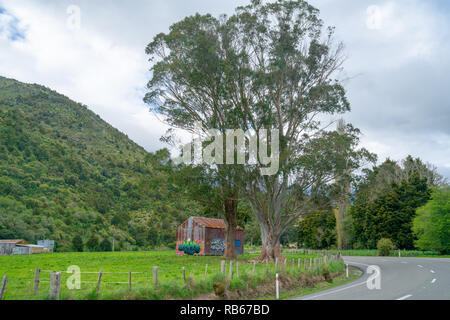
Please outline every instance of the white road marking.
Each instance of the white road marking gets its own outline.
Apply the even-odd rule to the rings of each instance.
[[[363,265],[369,267],[370,265],[362,263],[355,262],[351,261],[346,261],[346,263],[354,264]]]
[[[300,298],[302,300],[311,300],[316,298],[319,297],[327,295],[332,294],[343,291],[348,289],[367,284],[367,280],[363,282],[359,283],[342,288],[334,290],[320,294],[304,299]],[[362,263],[357,262],[349,261],[346,260],[345,262],[350,264],[363,265],[369,267],[370,265]]]
[[[434,283],[438,280],[436,279],[434,279],[430,282],[433,283]]]
[[[407,295],[405,296],[404,296],[400,298],[396,299],[397,300],[405,300],[413,296],[411,295]]]
[[[328,292],[321,294],[315,295],[311,297],[302,300],[311,300],[321,296],[323,296],[335,293],[351,288],[366,284],[366,281],[364,281],[364,282],[353,285],[339,289]]]
[[[430,272],[434,274],[436,272],[434,270],[430,270]]]
[[[423,266],[422,265],[418,265],[418,267],[423,268]]]

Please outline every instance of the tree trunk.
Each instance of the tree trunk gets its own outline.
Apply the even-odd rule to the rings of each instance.
[[[336,224],[336,228],[338,239],[338,248],[339,250],[343,250],[345,245],[346,240],[345,239],[345,235],[343,225],[345,216],[345,212],[347,208],[347,206],[343,203],[339,203],[337,208],[335,210]]]
[[[228,198],[224,200],[225,214],[225,218],[226,228],[225,241],[226,245],[225,247],[224,258],[233,259],[237,258],[237,255],[235,249],[236,232],[237,224],[237,214],[238,200],[235,198]]]
[[[260,255],[257,261],[263,262],[267,261],[272,262],[278,258],[280,260],[285,260],[281,252],[281,247],[280,243],[281,233],[277,228],[271,228],[268,223],[260,224],[261,232],[262,250]]]
[[[338,249],[341,250],[345,249],[347,242],[347,236],[345,233],[344,226],[345,214],[350,204],[350,183],[345,181],[344,186],[344,192],[340,198],[337,202],[337,206],[335,210],[336,224],[336,229],[338,237]]]
[[[345,167],[343,174],[335,174],[335,181],[340,187],[340,191],[338,195],[337,203],[337,207],[335,210],[336,224],[336,228],[338,239],[338,249],[343,250],[346,245],[347,240],[343,224],[344,225],[345,213],[350,203],[351,183],[349,179],[351,175],[351,170]],[[345,121],[342,119],[338,121],[337,132],[341,135],[345,135]],[[339,147],[337,151],[342,155],[342,147]]]

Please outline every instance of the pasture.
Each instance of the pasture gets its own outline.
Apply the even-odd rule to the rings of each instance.
[[[0,257],[0,278],[8,274],[8,282],[4,300],[40,300],[49,298],[49,276],[52,271],[62,272],[61,287],[61,299],[121,299],[121,297],[154,299],[177,298],[191,298],[201,294],[211,292],[213,282],[222,282],[229,274],[229,261],[226,265],[226,275],[221,274],[221,265],[222,257],[184,256],[176,256],[174,251],[156,251],[150,252],[60,253],[50,254]],[[235,276],[229,285],[231,289],[245,287],[251,282],[257,285],[274,274],[275,264],[256,264],[253,273],[253,263],[249,263],[249,259],[256,258],[259,254],[254,253],[241,256],[234,263],[235,267],[239,261],[239,279]],[[307,271],[305,267],[298,269],[298,259],[317,258],[319,254],[284,253],[288,261],[285,272],[297,273]],[[81,271],[81,290],[68,290],[66,283],[71,274],[66,273],[69,266],[78,266]],[[37,268],[41,270],[38,295],[33,295],[34,275]],[[152,270],[154,266],[158,266],[158,287],[154,287]],[[102,276],[100,294],[95,294],[100,269],[104,272]],[[186,268],[186,282],[183,276],[182,268]],[[130,269],[131,273],[131,291],[129,287],[130,282]],[[284,266],[280,262],[279,271]],[[343,266],[330,266],[335,269]],[[205,278],[206,264],[207,272]]]

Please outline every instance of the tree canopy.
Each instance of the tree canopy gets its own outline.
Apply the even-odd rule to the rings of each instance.
[[[298,229],[298,243],[302,246],[311,249],[327,249],[337,245],[336,219],[332,211],[328,210],[329,211],[320,211],[309,215],[300,221]]]
[[[394,183],[391,185],[392,191],[384,195],[372,202],[360,202],[351,207],[350,211],[353,225],[354,239],[358,247],[372,248],[376,248],[378,241],[383,238],[390,238],[399,249],[414,249],[414,242],[415,238],[412,228],[412,223],[415,216],[416,209],[424,205],[430,199],[430,190],[427,185],[426,179],[421,179],[417,173],[408,180],[403,180],[400,184]]]
[[[437,251],[443,254],[450,254],[450,186],[448,186],[439,187],[432,189],[431,199],[422,207],[417,210],[417,215],[413,222],[413,229],[417,238],[415,242],[416,246],[422,250],[430,250]]]
[[[343,137],[325,130],[329,123],[322,123],[319,116],[339,114],[351,110],[344,89],[337,77],[343,61],[343,45],[333,40],[333,28],[325,28],[319,17],[319,11],[304,1],[278,1],[271,3],[253,0],[250,5],[237,8],[235,15],[215,18],[210,15],[197,15],[189,17],[171,26],[169,34],[158,34],[146,49],[151,60],[153,76],[148,85],[148,92],[145,99],[155,113],[162,114],[170,126],[194,132],[196,122],[200,123],[203,135],[214,129],[224,136],[227,129],[238,129],[257,136],[260,142],[264,131],[278,129],[279,154],[275,155],[279,161],[279,170],[271,175],[263,174],[267,164],[259,157],[254,165],[233,166],[227,177],[249,202],[260,226],[263,245],[262,259],[273,259],[281,254],[279,249],[280,237],[297,218],[309,212],[316,206],[317,194],[322,193],[337,171],[342,170],[335,147]],[[359,166],[361,158],[367,157],[367,150],[358,150],[347,162],[347,166]],[[356,129],[351,128],[348,137],[353,141],[357,141]],[[275,145],[266,140],[270,150],[276,153]]]

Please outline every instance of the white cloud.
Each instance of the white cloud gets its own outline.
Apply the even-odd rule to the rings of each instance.
[[[387,7],[381,7],[376,5],[372,5],[367,8],[366,12],[367,16],[366,21],[367,28],[373,30],[381,30],[385,24],[386,20],[392,13],[392,5],[388,5]]]
[[[147,80],[147,60],[143,51],[126,45],[120,45],[100,33],[84,28],[77,30],[69,29],[66,24],[68,16],[57,16],[49,15],[45,7],[21,2],[7,6],[8,11],[26,26],[26,38],[22,41],[12,41],[2,38],[2,49],[0,53],[0,69],[3,75],[23,81],[43,84],[88,106],[110,123],[150,150],[164,147],[159,141],[160,135],[167,129],[149,113],[148,108],[142,101],[142,90]]]
[[[0,0],[0,7],[6,8],[11,16],[17,18],[17,27],[26,34],[25,40],[13,41],[0,30],[0,74],[23,81],[43,84],[89,106],[104,119],[128,135],[139,144],[152,151],[164,146],[158,140],[167,128],[151,114],[142,102],[150,66],[144,53],[145,47],[158,32],[167,32],[170,25],[186,16],[199,12],[217,15],[224,12],[230,14],[236,6],[246,4],[247,0],[214,1],[202,0],[179,1],[175,0],[136,0],[131,3],[120,1],[64,0],[59,1],[37,0]],[[319,8],[326,24],[336,26],[336,38],[345,42],[348,59],[343,76],[351,79],[345,83],[353,111],[345,117],[363,131],[363,144],[380,155],[381,161],[388,156],[398,161],[410,153],[438,165],[450,178],[450,126],[450,99],[447,92],[450,81],[450,23],[448,7],[440,13],[438,1],[404,0],[395,1],[389,0],[310,0],[311,4]],[[73,31],[67,27],[68,20],[67,7],[73,3],[81,8],[81,29]],[[11,24],[0,19],[0,29]]]

